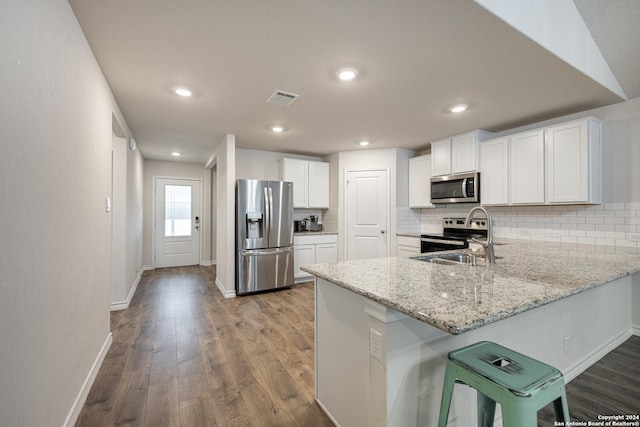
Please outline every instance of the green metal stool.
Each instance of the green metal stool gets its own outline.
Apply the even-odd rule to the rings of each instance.
[[[552,401],[557,421],[569,422],[569,415],[562,372],[553,367],[494,343],[484,341],[450,352],[448,356],[438,427],[446,427],[455,382],[459,382],[472,387],[477,390],[477,419],[479,427],[493,427],[496,402],[501,404],[504,427],[537,427],[537,412]]]

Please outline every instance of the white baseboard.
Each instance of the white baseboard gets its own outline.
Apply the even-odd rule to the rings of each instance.
[[[632,335],[639,336],[640,336],[640,325],[632,325],[631,327]]]
[[[125,301],[111,303],[110,307],[111,311],[116,311],[126,309],[128,308],[134,295],[138,285],[145,270],[144,269],[139,272],[133,285]]]
[[[315,400],[318,405],[328,418],[333,422],[336,427],[340,427],[340,424],[335,419],[332,415],[326,408],[318,398],[315,399]]]
[[[583,357],[567,369],[563,374],[565,378],[565,382],[567,383],[575,378],[610,352],[627,340],[632,334],[632,327],[619,333],[590,353]]]
[[[216,261],[214,260],[210,261],[204,261],[199,265],[204,266],[212,266],[216,265]]]
[[[154,270],[155,269],[154,266],[150,265],[144,265],[143,264],[142,269],[146,271],[150,270]]]
[[[63,427],[73,427],[75,424],[86,401],[90,390],[107,353],[113,341],[112,334],[110,331],[107,337],[90,370],[63,424]]]
[[[235,290],[231,290],[231,291],[224,288],[224,287],[218,278],[216,276],[215,283],[216,285],[225,298],[231,298],[236,297],[236,293]]]

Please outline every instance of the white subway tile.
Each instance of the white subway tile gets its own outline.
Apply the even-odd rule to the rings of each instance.
[[[607,203],[603,206],[605,206],[605,210],[610,211],[621,210],[625,209],[625,203]]]
[[[640,210],[640,202],[627,202],[629,203],[625,203],[625,208],[631,210]]]
[[[637,229],[636,225],[630,225],[624,224],[626,225],[615,225],[615,231],[618,232],[635,232],[638,230]]]
[[[603,225],[595,225],[595,231],[601,231],[605,232],[614,231],[615,229],[615,225],[611,224],[605,224]]]
[[[569,236],[572,237],[586,237],[586,231],[580,230],[569,230]]]
[[[587,231],[586,235],[587,237],[600,238],[604,238],[605,236],[605,232],[603,231]]]
[[[576,237],[566,236],[562,236],[561,238],[561,242],[566,243],[577,243],[577,239]]]
[[[625,239],[626,237],[625,233],[623,232],[617,232],[613,231],[611,232],[605,232],[605,237],[611,239]]]
[[[595,211],[595,216],[598,217],[614,217],[615,215],[615,211],[611,210],[605,210],[601,211]]]
[[[615,212],[615,216],[618,217],[636,217],[636,211],[634,210],[616,210]]]
[[[585,222],[588,224],[604,224],[605,222],[605,218],[601,217],[595,217],[591,218],[585,218]]]
[[[596,243],[597,245],[601,245],[614,246],[615,244],[615,240],[613,239],[600,238],[596,238]]]
[[[619,217],[609,217],[605,218],[605,224],[613,224],[611,225],[620,224],[624,224],[625,222],[625,218]]]

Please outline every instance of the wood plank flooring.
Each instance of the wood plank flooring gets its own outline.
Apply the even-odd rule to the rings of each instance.
[[[75,426],[177,426],[184,427],[213,426],[333,426],[314,401],[314,324],[313,283],[303,284],[287,290],[225,300],[214,286],[215,267],[179,267],[145,272],[129,309],[111,313],[111,328],[114,340]],[[572,420],[594,421],[599,414],[640,414],[640,337],[632,337],[566,386]],[[553,427],[553,409],[550,405],[539,412],[539,427]]]
[[[608,354],[566,385],[566,389],[571,421],[598,421],[598,415],[640,415],[640,336],[632,336],[620,346]],[[539,411],[539,427],[550,427],[554,425],[554,416],[552,404]]]
[[[182,267],[145,272],[129,309],[111,313],[111,327],[114,341],[100,370],[77,422],[76,426],[283,426],[334,426],[314,401],[314,340],[313,283],[303,284],[287,290],[225,300],[214,286],[215,267]]]

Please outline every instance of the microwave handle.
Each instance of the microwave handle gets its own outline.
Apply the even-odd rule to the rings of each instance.
[[[468,197],[466,189],[467,189],[467,178],[464,178],[462,181],[462,193],[463,197]]]

